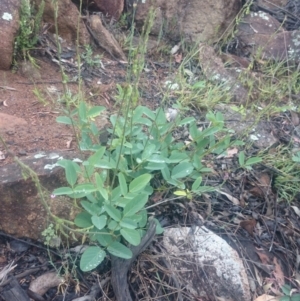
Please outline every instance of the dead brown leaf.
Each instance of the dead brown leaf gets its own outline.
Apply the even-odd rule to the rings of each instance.
[[[256,187],[251,188],[249,191],[253,196],[258,197],[264,197],[264,193],[263,193],[262,189],[256,186]]]
[[[256,252],[260,259],[263,264],[267,265],[271,264],[271,259],[267,253],[265,251],[261,250],[257,250],[254,252]]]
[[[236,147],[234,148],[228,149],[227,152],[227,156],[224,157],[226,158],[231,158],[236,154],[238,153],[238,149]]]
[[[271,179],[269,175],[270,174],[265,173],[261,173],[259,178],[260,184],[264,187],[269,187],[271,183]]]
[[[241,221],[240,224],[241,228],[245,229],[252,237],[254,235],[254,231],[256,224],[256,220],[254,219],[249,220]]]
[[[292,207],[294,211],[300,218],[300,209],[296,206],[291,206],[291,209]]]
[[[279,301],[280,298],[278,297],[272,296],[270,295],[264,294],[260,296],[253,301]]]
[[[72,138],[68,140],[67,139],[66,145],[68,150],[69,149],[71,148],[71,146],[73,139]]]
[[[299,116],[297,112],[291,111],[290,110],[291,115],[291,119],[292,123],[294,126],[298,126],[300,122]]]
[[[156,192],[151,196],[151,200],[155,203],[157,203],[163,200],[165,198],[163,197],[164,193],[162,192]]]
[[[182,53],[176,53],[174,56],[176,64],[177,63],[181,63],[182,59]]]
[[[227,193],[220,190],[218,190],[219,193],[226,196],[232,203],[236,205],[240,205],[240,201],[236,198]]]
[[[275,256],[273,259],[274,266],[274,270],[273,273],[275,278],[276,278],[277,281],[280,286],[283,286],[285,282],[285,279],[284,274],[282,270],[281,265],[277,258]]]
[[[0,160],[5,160],[5,156],[3,152],[1,150],[0,152]]]

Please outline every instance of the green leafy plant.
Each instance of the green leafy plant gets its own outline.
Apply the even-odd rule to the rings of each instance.
[[[81,57],[85,63],[86,63],[88,67],[94,67],[101,66],[102,62],[101,61],[101,57],[98,55],[93,56],[93,51],[91,46],[89,45],[85,45],[85,50],[81,55]]]
[[[172,122],[168,122],[164,112],[161,108],[153,111],[143,106],[139,106],[123,114],[109,116],[112,128],[108,130],[111,136],[106,147],[101,145],[98,138],[101,131],[97,127],[94,119],[103,113],[104,107],[98,106],[89,108],[85,102],[81,102],[78,107],[67,116],[61,116],[57,118],[58,122],[74,126],[81,131],[79,145],[81,150],[90,155],[81,163],[68,160],[62,160],[57,163],[64,168],[69,186],[57,188],[52,194],[57,195],[65,195],[80,201],[82,212],[77,215],[75,222],[85,236],[89,236],[92,245],[82,254],[80,266],[83,271],[91,270],[101,263],[107,253],[126,259],[131,258],[132,254],[128,244],[135,246],[139,244],[147,228],[147,212],[145,208],[149,198],[155,189],[180,189],[191,194],[200,194],[213,188],[202,185],[202,175],[210,170],[203,165],[201,161],[204,156],[212,151],[223,152],[230,142],[229,135],[225,140],[216,141],[215,134],[222,132],[227,137],[227,133],[221,113],[207,113],[207,119],[211,121],[211,126],[202,131],[199,130],[194,117],[182,118],[178,115]],[[188,144],[173,137],[173,131],[187,127],[191,138]],[[129,88],[124,93],[125,97],[130,97]]]
[[[280,297],[279,301],[300,301],[300,295],[299,293],[293,294],[292,291],[292,287],[286,284],[284,285],[283,285],[281,289],[284,295],[285,296]]]
[[[262,158],[258,157],[252,157],[246,160],[245,159],[245,155],[244,151],[241,151],[239,154],[238,158],[240,167],[245,169],[250,170],[252,169],[252,165],[259,163],[262,161]]]
[[[292,160],[295,162],[300,163],[300,151],[298,151],[294,156],[293,154]]]
[[[20,13],[20,23],[19,32],[15,40],[14,51],[14,55],[15,59],[19,53],[23,58],[27,58],[27,51],[31,49],[35,46],[38,41],[41,22],[45,4],[44,0],[42,0],[36,13],[29,0],[21,0]]]
[[[48,228],[47,228],[41,233],[45,240],[45,245],[47,245],[51,247],[58,247],[60,244],[60,238],[57,236],[56,231],[54,228],[54,226],[51,222],[51,224],[49,224]]]

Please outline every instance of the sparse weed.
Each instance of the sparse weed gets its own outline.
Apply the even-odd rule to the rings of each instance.
[[[101,58],[99,55],[95,55],[94,57],[92,47],[89,45],[85,45],[85,50],[81,55],[82,60],[86,63],[88,67],[92,68],[93,67],[98,67],[102,65]]]
[[[15,40],[14,51],[14,62],[17,58],[17,56],[21,56],[22,59],[27,58],[28,52],[30,50],[36,45],[38,41],[41,22],[45,4],[44,0],[42,0],[37,12],[35,12],[32,5],[29,0],[21,0],[20,13],[20,23],[19,32]]]

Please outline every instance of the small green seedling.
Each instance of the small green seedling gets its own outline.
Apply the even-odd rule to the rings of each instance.
[[[252,169],[252,165],[259,163],[262,161],[262,158],[258,157],[252,157],[248,159],[245,162],[245,155],[244,151],[241,151],[239,154],[238,158],[240,167],[245,169],[250,170]]]
[[[299,163],[300,163],[300,151],[298,151],[292,158],[293,161]]]
[[[293,294],[293,290],[290,285],[284,284],[281,289],[284,295],[285,296],[280,297],[279,301],[300,301],[300,295],[299,293]]]

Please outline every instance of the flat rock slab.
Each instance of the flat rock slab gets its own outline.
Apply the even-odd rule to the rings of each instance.
[[[284,31],[280,23],[274,17],[264,12],[261,11],[257,12],[252,12],[248,15],[244,17],[240,24],[237,27],[237,36],[240,40],[249,50],[253,54],[259,53],[262,59],[269,60],[284,61],[289,60],[290,63],[299,63],[300,59],[300,51],[299,47],[300,43],[300,35],[299,30],[289,31]]]
[[[40,200],[35,182],[29,176],[27,171],[21,168],[19,164],[15,163],[11,163],[4,166],[0,167],[0,200],[1,204],[0,209],[0,230],[16,237],[26,237],[37,240],[41,238],[41,233],[50,223],[47,213]],[[22,162],[36,173],[43,191],[44,197],[50,208],[52,213],[62,218],[69,220],[73,220],[75,215],[78,211],[73,207],[73,202],[65,198],[51,198],[51,194],[54,189],[66,185],[65,174],[64,170],[56,165],[57,161],[63,158],[70,159],[79,158],[75,152],[58,152],[40,153],[33,156],[23,159]]]

